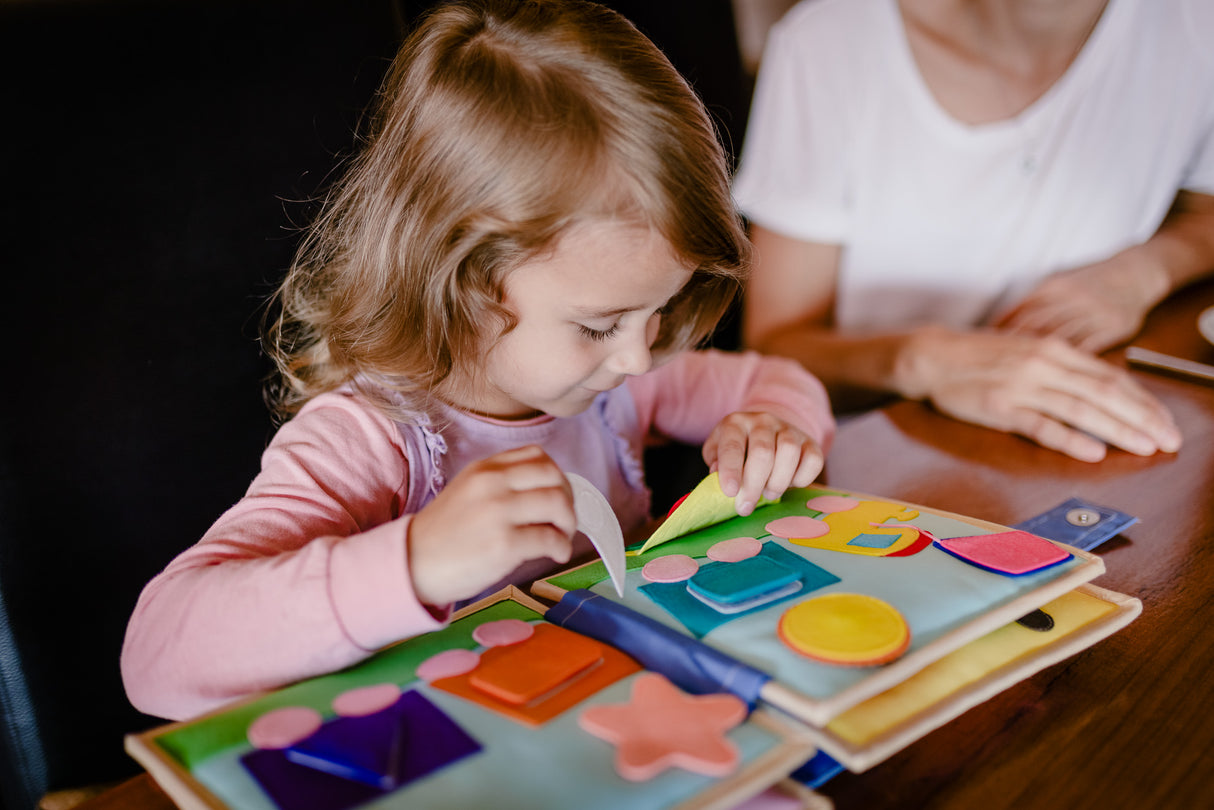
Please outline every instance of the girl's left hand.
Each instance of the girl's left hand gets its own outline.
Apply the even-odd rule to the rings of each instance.
[[[788,488],[809,486],[822,470],[825,459],[818,443],[804,432],[768,412],[735,412],[724,418],[714,429],[703,446],[703,457],[710,469],[718,472],[721,489],[727,496],[734,497],[738,515],[750,515],[761,497],[770,500],[778,499]]]

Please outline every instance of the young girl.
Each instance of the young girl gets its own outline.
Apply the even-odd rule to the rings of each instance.
[[[644,528],[650,502],[639,462],[646,442],[671,439],[699,443],[741,512],[817,477],[834,427],[823,388],[795,364],[748,355],[687,351],[710,333],[744,276],[749,249],[730,198],[725,160],[702,104],[659,51],[619,15],[588,2],[503,1],[441,6],[411,36],[392,65],[367,147],[341,182],[278,293],[279,314],[267,341],[281,371],[276,403],[287,420],[264,453],[262,470],[243,499],[145,588],[129,625],[121,666],[129,698],[140,711],[183,719],[240,696],[348,666],[387,644],[443,626],[453,605],[507,582],[524,583],[585,553],[564,471],[581,473],[608,497],[626,533]]]

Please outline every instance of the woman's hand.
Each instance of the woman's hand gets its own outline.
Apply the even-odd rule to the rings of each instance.
[[[1017,434],[1081,460],[1098,461],[1105,457],[1107,443],[1142,456],[1179,450],[1181,436],[1169,411],[1124,371],[1056,337],[1043,338],[996,332],[959,332],[933,327],[917,331],[906,343],[900,363],[908,396],[929,400],[940,411],[958,419]]]
[[[1106,260],[1049,276],[1041,281],[1015,308],[1002,317],[996,325],[1015,333],[1058,337],[1083,350],[1098,353],[1130,339],[1139,332],[1149,311],[1168,293],[1169,282],[1164,271],[1147,262],[1135,260],[1139,251],[1129,250]]]
[[[1125,341],[1140,331],[1146,314],[1173,291],[1198,278],[1208,277],[1214,270],[1214,195],[1181,189],[1159,229],[1145,242],[1129,247],[1107,259],[1047,277],[1017,306],[996,325],[1017,332],[1061,337],[1078,347],[1097,353]]]
[[[439,606],[479,594],[528,560],[547,557],[561,564],[569,561],[577,524],[572,493],[566,477],[556,464],[539,446],[526,446],[497,454],[466,467],[429,504],[413,516],[408,539],[409,568],[417,598],[424,604]]]
[[[790,487],[805,487],[812,483],[822,469],[824,461],[823,454],[816,441],[800,430],[767,412],[736,412],[724,418],[714,429],[703,446],[703,458],[710,468],[718,473],[721,489],[727,496],[734,497],[738,515],[749,515],[761,497],[771,500],[778,498]]]

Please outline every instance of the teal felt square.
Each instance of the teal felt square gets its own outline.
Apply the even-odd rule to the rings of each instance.
[[[755,556],[739,561],[721,565],[712,565],[701,568],[687,583],[687,589],[716,602],[731,605],[750,600],[778,590],[799,579],[798,572],[766,556]]]
[[[640,592],[667,611],[696,637],[701,638],[715,628],[736,618],[767,609],[793,598],[839,582],[841,578],[771,541],[765,541],[759,554],[796,572],[802,586],[795,593],[777,597],[763,605],[733,613],[726,613],[716,610],[690,593],[686,582],[664,583],[653,582],[640,587]],[[713,562],[703,566],[700,570],[733,565],[738,563]]]

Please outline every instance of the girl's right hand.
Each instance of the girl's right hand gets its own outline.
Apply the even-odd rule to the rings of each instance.
[[[577,525],[572,492],[564,473],[539,446],[528,446],[499,453],[468,466],[452,479],[434,500],[413,516],[407,540],[409,567],[416,595],[423,604],[441,606],[479,594],[527,561],[545,556],[561,564],[569,561]]]

